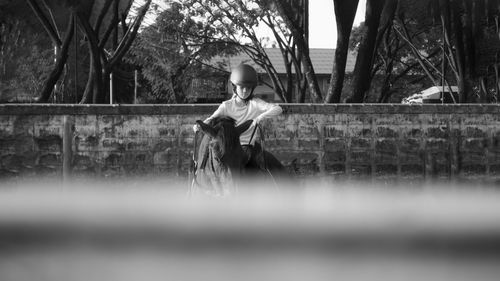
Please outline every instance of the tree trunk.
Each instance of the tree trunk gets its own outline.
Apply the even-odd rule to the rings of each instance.
[[[399,0],[386,0],[386,2],[382,12],[380,26],[377,37],[376,41],[375,50],[380,50],[380,46],[382,42],[387,60],[385,64],[385,74],[378,101],[380,103],[384,103],[388,102],[390,95],[392,94],[391,89],[392,85],[391,78],[394,66],[394,58],[395,54],[399,48],[399,41],[397,40],[393,43],[390,42],[394,19],[398,4]],[[376,71],[374,71],[370,80],[376,75]],[[375,52],[381,53],[381,51],[377,51]]]
[[[124,37],[117,48],[115,50],[113,57],[109,59],[109,64],[108,68],[112,68],[119,63],[120,63],[122,58],[130,48],[135,38],[148,9],[152,1],[153,0],[147,0],[145,4],[141,7],[135,20],[131,28],[130,33],[125,34]]]
[[[285,99],[287,103],[293,103],[294,84],[294,77],[291,73],[291,65],[290,63],[287,67],[287,73],[290,73],[290,75],[287,75],[288,79],[287,80],[286,92],[284,94]]]
[[[93,29],[85,16],[78,12],[77,18],[80,25],[84,31],[86,36],[88,39],[88,46],[92,57],[93,65],[94,66],[90,74],[94,77],[93,82],[93,103],[104,103],[104,99],[103,82],[104,84],[103,75],[103,70],[101,62],[99,45],[97,37]]]
[[[366,13],[366,18],[365,23],[367,27],[366,33],[360,45],[355,66],[353,82],[354,87],[352,96],[347,102],[360,103],[364,102],[365,97],[370,85],[371,69],[372,71],[373,60],[381,13],[385,3],[385,0],[367,0]]]
[[[385,75],[380,92],[378,103],[386,103],[388,100],[390,96],[391,84],[391,75],[393,68],[393,61],[391,60],[385,71]]]
[[[302,76],[298,85],[299,85],[299,103],[304,103],[305,101],[306,94],[307,90],[307,79],[303,76]]]
[[[377,50],[383,39],[385,34],[390,30],[393,25],[393,23],[395,16],[396,11],[398,6],[399,0],[385,0],[385,3],[380,16],[380,21],[379,25],[380,25],[377,33],[377,37],[375,46],[375,50]]]
[[[39,103],[47,103],[50,98],[53,91],[55,85],[59,79],[63,70],[64,70],[64,66],[67,60],[69,49],[70,44],[72,40],[74,32],[74,22],[73,17],[75,16],[71,14],[65,35],[64,41],[58,55],[54,68],[45,82],[43,87],[39,99],[36,101]]]
[[[305,27],[301,25],[301,17],[302,13],[297,9],[295,1],[287,0],[289,1],[276,1],[275,3],[277,8],[290,30],[294,38],[294,40],[301,55],[304,71],[304,75],[306,79],[310,94],[313,102],[322,102],[323,100],[319,86],[316,77],[312,63],[309,56],[309,48],[307,40],[305,36]]]
[[[472,80],[476,75],[476,41],[480,39],[476,37],[479,34],[474,32],[473,21],[473,9],[474,9],[472,1],[468,0],[461,0],[464,7],[465,13],[463,17],[463,29],[464,35],[463,42],[464,46],[465,68],[465,85],[464,94],[460,102],[471,102],[472,86],[473,83]]]
[[[452,26],[455,37],[456,59],[458,72],[459,74],[457,83],[458,85],[459,102],[463,103],[467,102],[467,90],[466,59],[464,41],[463,27],[461,21],[461,17],[459,8],[456,2],[451,5],[452,13]]]
[[[304,61],[303,60],[304,73],[310,93],[312,101],[316,103],[319,103],[323,101],[322,95],[316,77],[312,63],[309,56],[309,53],[307,52],[308,53],[303,55]],[[308,50],[308,46],[302,46],[306,49],[303,50]],[[299,46],[302,44],[298,44]]]
[[[62,44],[61,40],[59,37],[56,30],[56,27],[50,23],[50,22],[45,14],[39,6],[36,1],[32,0],[27,0],[28,3],[34,12],[36,16],[39,20],[53,42],[55,46],[59,49]]]
[[[344,1],[342,0],[333,0],[337,26],[337,46],[335,52],[335,60],[330,80],[330,85],[325,99],[325,103],[339,103],[340,101],[345,75],[345,70],[347,59],[349,43],[349,39],[359,0]]]
[[[92,97],[93,99],[93,85],[94,81],[93,81],[95,78],[93,74],[94,72],[93,70],[94,66],[93,59],[92,55],[90,55],[89,72],[89,74],[87,82],[84,93],[81,99],[80,104],[89,104],[93,102]]]
[[[286,78],[287,82],[286,87],[281,82],[276,72],[270,72],[271,69],[275,71],[274,67],[267,67],[265,68],[274,85],[275,85],[281,88],[272,87],[273,88],[282,101],[286,103],[290,103],[293,102],[294,85],[293,81],[295,75],[299,75],[299,73],[293,74],[292,67],[297,65],[298,61],[296,57],[294,49],[293,44],[290,46],[293,41],[291,36],[286,37],[289,40],[284,40],[277,31],[276,26],[268,15],[266,23],[271,30],[278,45],[281,52],[284,64],[286,71]],[[300,68],[295,67],[296,70]]]

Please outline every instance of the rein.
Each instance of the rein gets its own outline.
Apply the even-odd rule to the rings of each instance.
[[[256,126],[255,126],[248,144],[251,145],[253,138],[258,127],[259,130],[259,134],[261,139],[261,143],[260,148],[261,146],[261,151],[264,162],[264,168],[265,170],[269,175],[273,181],[275,185],[276,189],[278,186],[274,177],[268,168],[267,161],[265,153],[265,141],[262,126],[261,128],[260,124],[256,124]]]
[[[255,133],[257,129],[258,126],[260,130],[259,132],[261,136],[262,139],[262,132],[261,128],[259,124],[256,124],[256,126],[254,128],[248,144],[249,145],[251,145],[251,143],[255,134]]]
[[[198,165],[197,161],[198,155],[197,142],[199,134],[199,131],[196,131],[195,134],[193,142],[193,151],[190,170],[193,178],[191,182],[190,180],[189,193],[192,193],[194,185],[199,185],[198,181],[197,180],[197,176],[196,174],[198,169]]]

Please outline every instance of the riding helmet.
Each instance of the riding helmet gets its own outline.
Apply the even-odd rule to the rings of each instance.
[[[251,66],[247,64],[240,64],[236,68],[235,67],[231,73],[230,80],[234,85],[246,86],[251,87],[256,87],[258,82],[258,79],[256,70]]]

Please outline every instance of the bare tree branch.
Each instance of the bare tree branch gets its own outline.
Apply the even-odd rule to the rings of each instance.
[[[56,30],[56,27],[52,25],[45,14],[39,6],[37,2],[34,0],[27,0],[30,6],[34,12],[37,17],[40,21],[52,40],[57,48],[60,48],[62,44],[61,40]]]

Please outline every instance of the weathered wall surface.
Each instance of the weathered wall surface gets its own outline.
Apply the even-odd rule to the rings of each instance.
[[[276,155],[282,162],[302,175],[313,175],[333,178],[389,180],[407,179],[416,181],[433,178],[444,179],[478,179],[493,182],[500,177],[500,106],[494,105],[364,105],[283,105],[286,113],[274,120],[268,120],[264,123],[265,133],[265,147]],[[73,105],[0,105],[0,174],[3,178],[16,177],[61,176],[65,158],[74,177],[90,176],[95,177],[152,176],[170,177],[187,175],[192,153],[194,135],[191,128],[196,119],[203,119],[216,109],[216,105],[87,106]],[[64,158],[65,145],[68,149]]]

